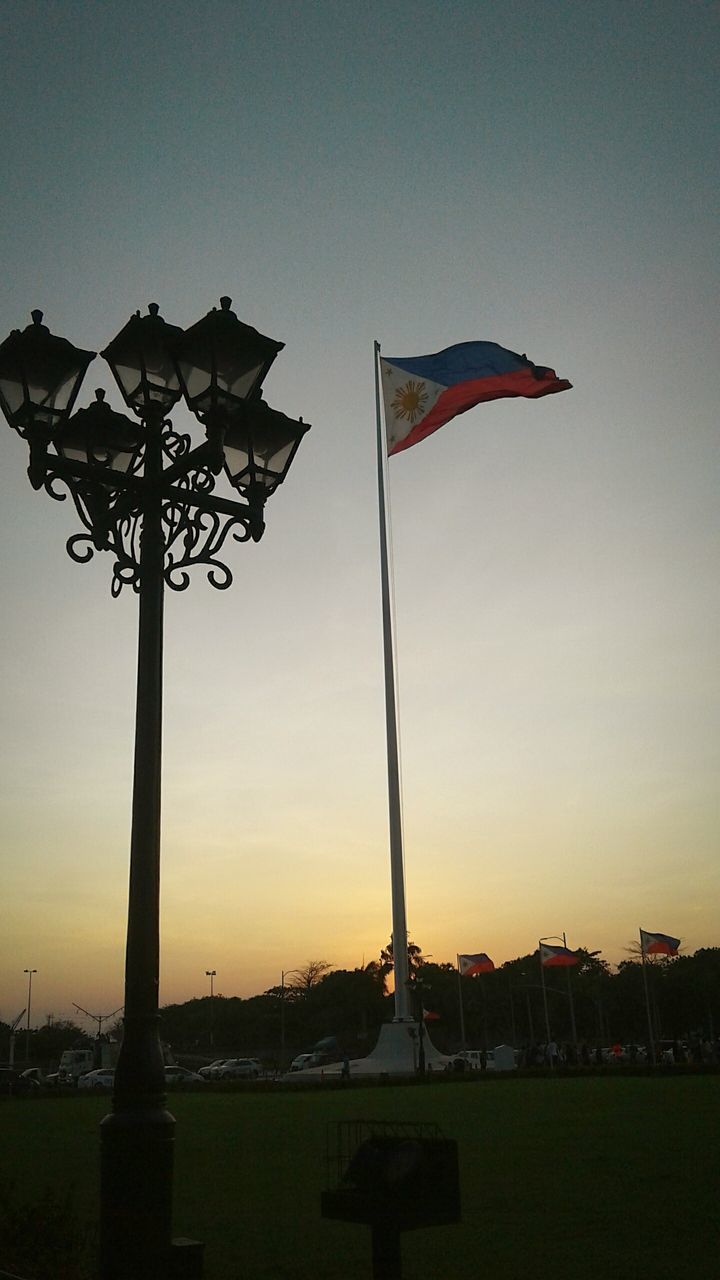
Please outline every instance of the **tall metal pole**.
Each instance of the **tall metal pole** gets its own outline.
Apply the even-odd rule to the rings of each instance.
[[[137,696],[123,1039],[116,1070],[112,1112],[101,1123],[101,1184],[100,1251],[102,1280],[154,1280],[167,1274],[170,1263],[173,1167],[175,1119],[166,1109],[163,1053],[159,1035],[159,901],[164,581],[163,577],[164,545],[158,484],[162,468],[161,417],[147,420],[146,471],[149,486],[144,504],[140,554]]]
[[[214,978],[216,975],[216,970],[206,971],[206,976],[210,977],[210,1024],[209,1041],[211,1049],[214,1045]]]
[[[655,1038],[653,1030],[649,989],[645,956],[645,951],[643,943],[642,930],[640,930],[640,939],[643,982],[646,1005],[648,1028],[648,1033],[651,1065],[656,1066],[656,1055]]]
[[[518,1048],[515,1018],[512,981],[512,975],[510,970],[508,970],[508,987],[511,1023],[511,1032],[513,1048]]]
[[[28,995],[27,1014],[25,1044],[25,1061],[29,1064],[29,1047],[30,1031],[31,1009],[32,975],[38,972],[36,969],[27,969],[23,971],[28,975]]]
[[[279,1066],[281,1071],[284,1071],[285,1057],[285,981],[285,972],[281,970],[280,1025],[280,1059]]]
[[[411,1021],[407,983],[409,978],[404,867],[398,719],[393,632],[393,606],[389,567],[388,513],[386,487],[387,451],[382,419],[379,374],[380,343],[375,342],[375,383],[376,403],[378,496],[379,514],[386,725],[391,879],[395,1022]]]
[[[541,981],[543,998],[546,1033],[546,1056],[551,1039],[547,995],[544,976],[544,968],[542,960],[542,956],[541,943],[538,944],[539,952]],[[554,1064],[551,1056],[551,1068]]]
[[[572,989],[570,971],[571,966],[566,966],[567,983],[571,1022],[572,1035],[576,1066],[579,1062],[579,1047],[577,1033],[573,994]],[[565,931],[563,934],[563,947],[567,946]]]
[[[460,959],[458,955],[457,959],[458,971],[458,987],[459,1009],[460,1019],[461,1047],[462,1051],[466,1051],[466,1034],[464,1012],[462,988],[462,977],[460,967]]]

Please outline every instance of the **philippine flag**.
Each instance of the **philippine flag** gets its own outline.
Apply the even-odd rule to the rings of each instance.
[[[662,955],[673,956],[677,955],[681,940],[661,933],[652,933],[640,929],[641,948],[644,955]]]
[[[484,953],[458,955],[458,967],[461,975],[466,976],[472,976],[481,973],[494,971],[495,967],[493,961]]]
[[[519,355],[491,342],[476,341],[458,344],[430,356],[380,358],[388,451],[392,455],[410,447],[438,429],[454,417],[482,402],[508,397],[536,398],[571,388],[572,383],[558,378],[552,369],[534,364],[524,355]]]
[[[566,967],[578,964],[578,957],[576,953],[563,946],[554,946],[542,943],[540,945],[540,959],[543,967]]]

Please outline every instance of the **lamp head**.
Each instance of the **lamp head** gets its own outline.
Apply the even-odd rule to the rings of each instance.
[[[220,311],[214,308],[201,320],[184,332],[175,345],[175,356],[182,392],[191,411],[203,421],[214,418],[226,423],[250,399],[258,394],[264,378],[284,344],[266,336],[240,321],[231,309],[231,299],[226,296],[220,299]]]
[[[147,316],[141,316],[139,311],[132,317],[101,354],[108,362],[126,403],[139,417],[150,417],[167,413],[180,398],[181,391],[173,356],[174,347],[182,332],[179,327],[166,323],[160,315],[158,303],[150,303]]]
[[[235,414],[224,435],[225,468],[229,481],[235,488],[249,496],[255,495],[263,501],[282,483],[286,476],[304,435],[309,429],[309,424],[289,418],[259,399],[245,405]]]
[[[43,313],[36,309],[32,314],[33,323],[24,330],[14,330],[0,346],[0,405],[9,424],[25,438],[39,431],[47,437],[52,435],[70,415],[87,367],[96,354],[74,347],[68,340],[52,335],[43,322]]]
[[[70,460],[83,462],[95,468],[124,473],[130,472],[135,458],[143,442],[142,430],[136,422],[112,410],[105,400],[105,391],[97,388],[95,402],[87,408],[80,410],[69,419],[55,441],[58,453]]]

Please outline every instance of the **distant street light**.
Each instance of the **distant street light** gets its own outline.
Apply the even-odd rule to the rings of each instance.
[[[25,969],[24,973],[28,975],[28,992],[27,1015],[25,1045],[25,1058],[27,1064],[30,1060],[29,1049],[31,1006],[32,978],[33,974],[37,973],[37,969]]]
[[[94,1014],[73,1002],[73,1007],[80,1013],[86,1016],[97,1023],[98,1029],[96,1039],[99,1040],[102,1034],[102,1024],[122,1011],[122,1005],[106,1015]]]
[[[98,550],[114,554],[112,595],[128,585],[139,595],[138,674],[123,1041],[115,1075],[113,1111],[101,1124],[101,1280],[163,1280],[175,1269],[171,1239],[174,1118],[167,1112],[163,1055],[158,1030],[160,828],[163,622],[164,585],[184,591],[193,565],[204,565],[212,587],[228,588],[233,574],[220,558],[229,533],[236,542],[258,541],[264,533],[264,502],[284,480],[308,425],[271,409],[261,397],[261,383],[283,345],[237,320],[227,299],[187,331],[165,323],[152,303],[145,318],[136,313],[103,352],[126,403],[139,422],[112,411],[99,390],[94,404],[71,415],[84,374],[94,355],[50,334],[37,310],[28,329],[13,332],[0,346],[0,405],[9,423],[30,446],[30,485],[59,501],[66,497],[57,485],[66,484],[85,532],[69,538],[66,549],[75,561],[88,562]],[[166,415],[182,397],[206,433],[201,444],[175,430]],[[222,471],[242,502],[215,494],[215,484]]]
[[[211,1001],[210,1010],[210,1020],[209,1043],[212,1049],[214,1042],[214,978],[216,975],[216,970],[205,971],[210,980],[210,997]]]

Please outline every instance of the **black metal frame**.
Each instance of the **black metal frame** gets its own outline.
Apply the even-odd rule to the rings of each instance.
[[[111,593],[116,598],[125,585],[140,591],[140,539],[142,523],[151,508],[159,509],[163,532],[164,549],[163,576],[168,587],[181,592],[191,583],[188,570],[197,565],[206,565],[208,582],[217,589],[226,589],[232,584],[232,571],[219,557],[230,532],[235,542],[258,541],[264,531],[263,494],[252,495],[246,504],[214,493],[219,461],[216,448],[207,441],[193,449],[190,435],[176,432],[169,418],[145,419],[145,442],[127,475],[104,466],[72,461],[44,450],[41,443],[31,439],[33,447],[32,477],[35,487],[43,486],[51,498],[65,502],[67,495],[56,488],[58,482],[66,485],[86,532],[73,535],[67,541],[67,552],[77,563],[87,563],[98,550],[110,550],[115,556]],[[150,451],[159,455],[159,465],[151,478],[148,466]]]

